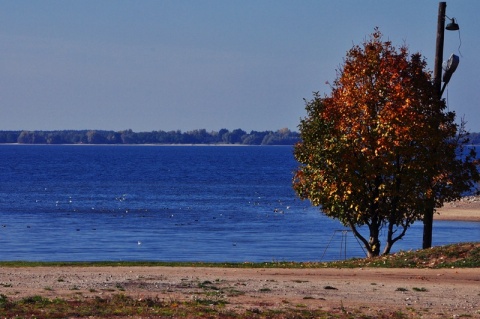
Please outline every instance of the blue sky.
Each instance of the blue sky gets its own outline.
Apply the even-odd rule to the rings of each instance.
[[[260,130],[275,130],[286,127],[296,131],[300,118],[305,115],[303,98],[310,99],[313,91],[330,92],[325,81],[333,81],[347,51],[355,44],[361,44],[377,25],[385,36],[397,46],[406,43],[412,52],[420,52],[427,58],[429,69],[433,71],[438,5],[438,1],[398,0],[346,0],[342,1],[274,0],[101,0],[41,0],[5,0],[0,2],[0,130],[24,130],[91,129],[148,131],[157,130],[229,129]],[[449,108],[468,121],[468,130],[480,133],[480,34],[480,0],[457,0],[447,2],[447,16],[456,18],[461,28],[460,32],[445,31],[444,60],[452,53],[460,55],[460,64],[445,93]]]

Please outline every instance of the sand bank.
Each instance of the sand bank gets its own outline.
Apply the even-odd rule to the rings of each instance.
[[[442,208],[438,209],[438,214],[435,215],[435,220],[446,220],[469,221],[476,221],[480,222],[480,196],[467,196],[458,201],[446,203]]]

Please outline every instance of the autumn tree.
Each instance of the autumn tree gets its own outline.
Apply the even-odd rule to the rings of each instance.
[[[338,220],[346,226],[363,242],[369,257],[381,254],[380,233],[385,229],[386,243],[382,253],[388,255],[394,243],[403,238],[408,228],[416,221],[422,219],[427,205],[432,202],[439,208],[445,200],[457,199],[478,180],[478,172],[474,164],[474,150],[462,157],[457,152],[463,149],[462,126],[455,124],[455,113],[446,111],[445,102],[435,97],[430,72],[426,71],[426,62],[419,53],[409,54],[406,45],[396,48],[388,41],[383,41],[381,33],[377,30],[361,45],[355,45],[348,53],[327,97],[315,92],[312,100],[306,102],[307,115],[299,124],[301,141],[295,145],[294,155],[300,164],[293,180],[294,189],[301,198],[310,200],[313,205],[321,207],[321,211],[327,216]],[[363,236],[359,231],[360,226],[368,226],[369,236]]]

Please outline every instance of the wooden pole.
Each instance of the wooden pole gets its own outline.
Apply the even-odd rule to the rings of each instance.
[[[439,2],[438,21],[437,26],[436,49],[435,59],[434,74],[434,83],[436,91],[440,100],[441,97],[440,93],[441,91],[442,65],[443,61],[444,36],[445,25],[446,7],[446,2]]]
[[[437,27],[436,44],[436,49],[434,71],[434,82],[435,92],[439,100],[441,97],[441,86],[442,68],[443,58],[444,38],[445,22],[446,6],[446,2],[439,2],[438,17]],[[434,198],[430,198],[432,199],[427,199],[426,208],[423,222],[424,224],[423,241],[422,245],[423,249],[430,248],[432,245],[433,221],[434,209]]]

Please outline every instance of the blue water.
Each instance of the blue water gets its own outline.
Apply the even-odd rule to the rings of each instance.
[[[171,261],[255,262],[266,261],[322,261],[364,256],[363,250],[350,232],[342,233],[343,226],[338,222],[325,217],[307,202],[298,200],[291,187],[292,173],[297,165],[292,155],[292,147],[142,146],[92,146],[0,145],[0,260],[61,261],[136,260]],[[438,222],[434,224],[434,245],[479,240],[480,222]],[[395,244],[394,251],[421,248],[422,224],[417,222],[407,233],[406,238]]]

